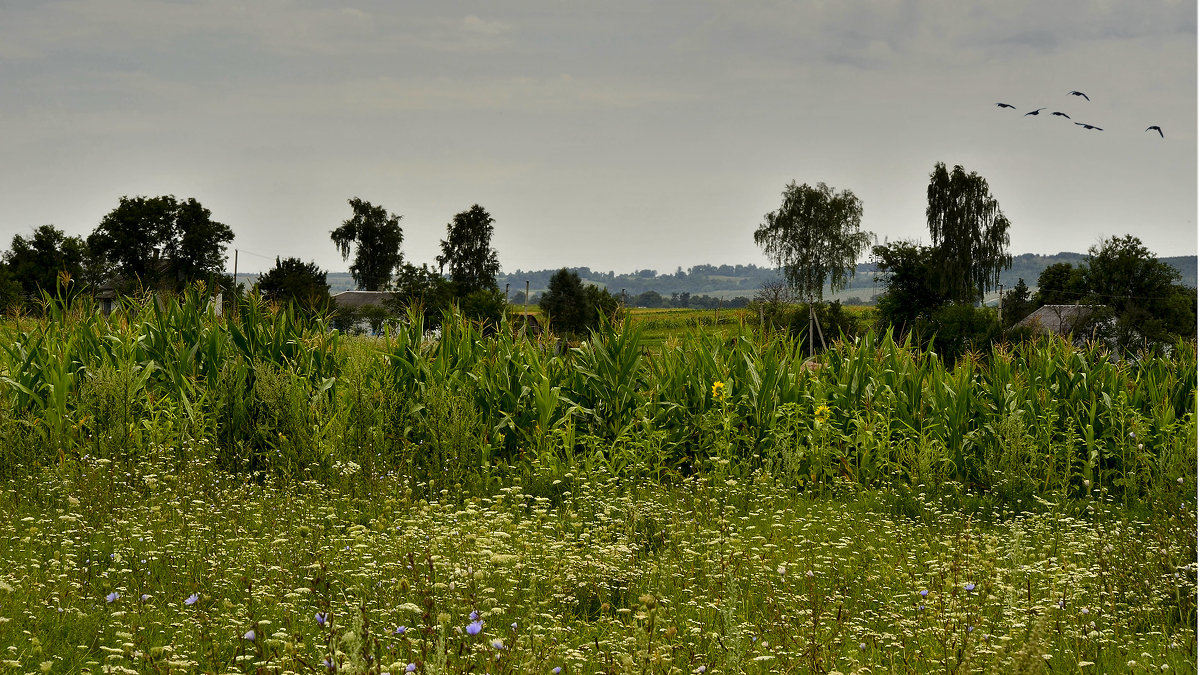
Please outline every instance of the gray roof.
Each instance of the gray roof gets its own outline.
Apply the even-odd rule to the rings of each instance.
[[[1073,333],[1075,329],[1082,326],[1099,306],[1091,305],[1045,305],[1017,323],[1017,327],[1026,327],[1035,331],[1065,336]]]
[[[332,298],[339,306],[357,308],[369,305],[378,306],[382,306],[383,301],[391,297],[394,293],[387,291],[375,291],[354,290],[350,291],[346,291],[333,295]]]

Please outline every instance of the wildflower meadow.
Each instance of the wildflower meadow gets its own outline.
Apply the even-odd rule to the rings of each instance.
[[[873,333],[838,345],[814,361],[790,339],[739,326],[735,336],[695,331],[647,350],[636,324],[609,325],[566,351],[505,326],[486,330],[451,315],[437,337],[424,331],[418,315],[383,338],[349,338],[314,320],[246,298],[219,315],[198,289],[171,301],[128,301],[103,318],[83,299],[49,299],[43,318],[14,318],[0,329],[0,671],[19,673],[993,673],[1196,672],[1196,344],[1126,358],[1056,340],[1009,345],[946,364],[933,354]]]

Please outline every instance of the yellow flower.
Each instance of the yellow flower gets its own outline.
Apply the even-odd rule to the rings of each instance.
[[[725,384],[720,381],[715,381],[712,386],[712,399],[719,401],[723,401],[726,396]]]
[[[831,413],[830,409],[827,405],[821,404],[814,410],[814,418],[817,423],[822,424],[828,421]]]

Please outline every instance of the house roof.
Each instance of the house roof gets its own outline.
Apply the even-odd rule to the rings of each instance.
[[[1017,323],[1017,327],[1026,327],[1038,332],[1060,335],[1070,335],[1075,329],[1083,324],[1100,307],[1095,305],[1044,305]]]
[[[394,293],[387,291],[375,291],[354,290],[350,291],[346,291],[333,295],[332,298],[339,306],[356,308],[369,305],[376,306],[381,306],[385,300],[391,297]]]

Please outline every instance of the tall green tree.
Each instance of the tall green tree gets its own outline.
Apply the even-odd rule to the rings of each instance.
[[[1010,290],[1003,295],[1001,305],[1002,316],[1001,321],[1001,327],[1006,330],[1010,328],[1033,312],[1037,307],[1029,288],[1023,278],[1018,278],[1017,284]]]
[[[1037,307],[1048,305],[1065,305],[1076,304],[1082,301],[1087,294],[1086,266],[1075,266],[1068,262],[1060,262],[1045,267],[1038,276],[1038,289],[1033,299]]]
[[[551,277],[547,290],[542,296],[539,306],[544,315],[548,317],[551,329],[564,334],[581,335],[598,327],[602,316],[611,318],[616,316],[620,303],[608,290],[594,285],[585,286],[578,274],[563,267]]]
[[[845,287],[853,273],[858,259],[870,244],[871,234],[860,230],[863,209],[861,201],[848,189],[838,193],[822,182],[813,187],[805,184],[799,186],[793,181],[784,188],[782,205],[778,210],[768,213],[754,234],[754,239],[773,263],[781,268],[785,278],[797,295],[809,301],[820,301],[827,284],[835,291]]]
[[[947,302],[947,296],[936,284],[936,267],[934,248],[909,241],[899,241],[873,246],[872,257],[887,289],[877,298],[876,307],[881,327],[902,332],[916,326],[919,320],[931,318],[935,312]]]
[[[457,294],[462,298],[477,291],[497,289],[496,278],[500,270],[497,252],[490,244],[494,229],[494,220],[486,210],[476,203],[470,209],[455,215],[453,221],[447,225],[447,237],[441,243],[442,254],[436,258],[443,274],[448,266],[451,281],[456,285]]]
[[[345,261],[354,252],[354,261],[350,268],[351,274],[359,290],[383,290],[390,282],[394,273],[401,267],[403,260],[400,248],[403,241],[403,233],[399,223],[401,216],[390,214],[385,209],[355,197],[348,200],[354,214],[339,227],[331,232],[331,237]]]
[[[291,302],[305,309],[315,311],[323,311],[328,308],[330,300],[330,287],[327,281],[327,272],[319,268],[314,262],[306,263],[297,258],[291,257],[284,259],[277,257],[273,268],[259,277],[258,286],[263,296],[273,301],[282,303]]]
[[[180,202],[172,195],[156,197],[122,197],[118,206],[103,218],[100,224],[87,238],[87,248],[98,262],[99,272],[108,275],[114,274],[124,277],[126,282],[161,288],[180,288],[192,282],[218,276],[224,277],[225,252],[234,235],[228,225],[211,220],[211,212],[193,198]]]
[[[4,255],[13,279],[21,285],[22,294],[27,297],[38,297],[42,291],[55,293],[60,274],[65,273],[78,283],[86,280],[85,266],[87,259],[87,246],[81,237],[73,236],[69,237],[62,231],[52,225],[44,225],[37,228],[28,238],[18,234],[13,237],[10,250]]]
[[[999,285],[1000,272],[1012,265],[1012,258],[1008,252],[1010,223],[991,194],[986,180],[973,171],[968,175],[961,165],[956,165],[951,173],[943,162],[938,162],[931,174],[927,192],[927,221],[935,251],[938,285],[953,302],[975,303],[982,299],[985,293]]]
[[[819,183],[814,187],[804,184],[799,186],[793,181],[785,187],[781,207],[776,211],[768,213],[754,234],[754,239],[773,263],[780,267],[789,286],[809,304],[809,352],[814,353],[813,328],[817,323],[817,315],[813,306],[822,300],[826,284],[835,291],[845,287],[855,271],[857,260],[868,247],[872,235],[860,229],[863,210],[861,201],[849,189],[838,193],[824,183]]]
[[[1179,336],[1195,336],[1196,327],[1196,294],[1194,289],[1186,289],[1179,284],[1180,274],[1174,267],[1160,261],[1135,235],[1112,236],[1099,245],[1090,247],[1085,275],[1089,304],[1109,306],[1115,318],[1115,340],[1119,346],[1129,349],[1147,343],[1167,343]]]

